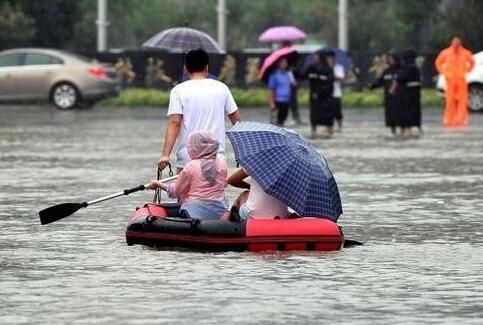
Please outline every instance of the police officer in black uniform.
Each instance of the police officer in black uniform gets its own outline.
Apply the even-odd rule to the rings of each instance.
[[[332,98],[334,77],[333,70],[327,63],[324,55],[321,51],[314,53],[313,62],[307,69],[304,74],[309,81],[310,90],[309,94],[310,98],[310,111],[311,137],[315,139],[317,125],[322,125],[327,127],[327,136],[329,137],[333,135],[334,116]]]
[[[396,77],[401,68],[400,57],[394,52],[390,52],[387,57],[387,61],[388,67],[384,70],[382,74],[370,87],[370,89],[375,89],[381,87],[384,89],[384,105],[385,123],[386,127],[390,128],[392,134],[396,136],[396,128],[401,125],[401,105],[400,94],[394,86],[396,81]]]
[[[417,127],[421,136],[423,133],[421,122],[422,117],[421,110],[421,73],[415,62],[416,58],[416,54],[414,50],[404,50],[402,57],[402,66],[397,76],[397,84],[400,86],[403,117],[403,121],[405,132],[404,136],[408,137],[412,135],[411,130],[412,127]]]

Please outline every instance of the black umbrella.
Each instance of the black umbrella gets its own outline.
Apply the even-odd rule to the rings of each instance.
[[[162,49],[172,53],[185,53],[191,51],[191,50],[202,49],[208,53],[217,54],[224,54],[225,52],[211,36],[201,31],[195,29],[184,27],[177,28],[173,28],[165,30],[153,36],[143,44],[143,47]]]

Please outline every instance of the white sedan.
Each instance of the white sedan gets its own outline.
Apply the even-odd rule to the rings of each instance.
[[[466,77],[469,87],[469,96],[468,105],[470,110],[475,111],[483,111],[483,51],[474,55],[475,65],[472,71],[468,73]],[[442,92],[444,92],[446,86],[445,84],[445,80],[440,74],[437,81],[437,89]]]

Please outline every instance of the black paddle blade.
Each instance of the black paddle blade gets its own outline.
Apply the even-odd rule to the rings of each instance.
[[[363,245],[363,243],[355,240],[345,239],[344,242],[344,248],[349,248],[351,247]]]
[[[74,213],[88,204],[84,203],[64,203],[58,205],[52,206],[39,212],[40,221],[42,225],[48,224],[56,221],[66,217]]]

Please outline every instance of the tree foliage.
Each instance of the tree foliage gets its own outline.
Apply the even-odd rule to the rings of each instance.
[[[350,49],[355,52],[380,52],[396,48],[411,47],[423,52],[435,52],[447,44],[453,35],[460,35],[468,46],[476,51],[483,49],[483,29],[479,28],[479,21],[483,15],[483,0],[349,0],[349,13]],[[96,0],[0,0],[0,44],[1,48],[25,45],[66,48],[83,52],[94,52],[96,43]],[[337,46],[337,0],[227,0],[228,17],[227,42],[229,50],[263,46],[257,42],[258,35],[272,25],[296,25],[314,37],[333,46]],[[170,27],[188,25],[216,36],[216,0],[109,0],[109,47],[114,48],[137,48],[153,34]]]
[[[33,19],[26,15],[19,9],[10,5],[9,3],[4,2],[0,4],[0,49],[12,47],[24,46],[28,45],[32,41],[34,34],[33,23]]]

